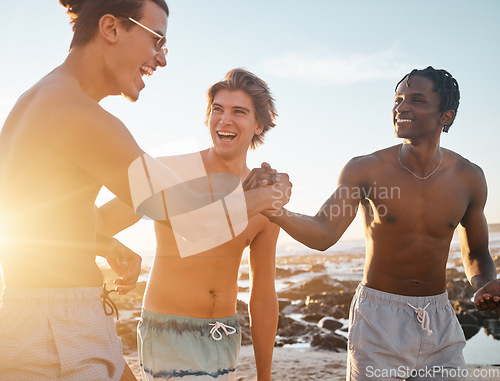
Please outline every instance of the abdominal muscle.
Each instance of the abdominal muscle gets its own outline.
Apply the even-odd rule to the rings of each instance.
[[[148,311],[172,315],[200,318],[220,318],[232,316],[236,313],[236,302],[238,290],[237,278],[241,257],[241,253],[229,255],[219,255],[215,252],[198,254],[187,258],[156,256],[144,298],[144,308]]]

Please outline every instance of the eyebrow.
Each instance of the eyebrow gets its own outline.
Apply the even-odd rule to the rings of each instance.
[[[245,112],[250,112],[250,110],[248,108],[240,106],[234,106],[233,109],[242,110],[247,111]]]
[[[243,110],[247,112],[250,112],[250,109],[247,108],[242,106],[233,106],[232,109],[235,110]],[[223,108],[222,104],[214,103],[213,102],[212,107],[216,106],[221,107]]]
[[[156,30],[155,29],[155,33],[157,33],[160,37],[157,38],[166,38],[166,33],[164,34],[163,35],[160,31]]]
[[[407,94],[407,96],[416,97],[423,97],[427,98],[427,95],[423,93],[409,93],[411,94]],[[402,96],[402,93],[397,93],[396,92],[395,97]]]

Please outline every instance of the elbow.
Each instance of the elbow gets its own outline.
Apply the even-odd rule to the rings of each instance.
[[[313,249],[324,252],[325,251],[332,247],[338,240],[338,238],[332,237],[331,234],[324,234],[320,237],[318,237],[309,245],[308,246]]]
[[[310,245],[309,247],[316,250],[323,252],[329,249],[335,243],[320,243],[322,244]]]

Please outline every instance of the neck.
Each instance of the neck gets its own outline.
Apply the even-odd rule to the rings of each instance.
[[[62,73],[74,78],[82,90],[90,97],[98,102],[109,95],[118,95],[114,90],[109,78],[111,78],[104,64],[104,59],[95,46],[91,43],[84,46],[73,48],[68,55],[65,61],[59,69]]]
[[[405,140],[399,150],[399,160],[402,167],[413,173],[416,178],[426,178],[435,172],[441,164],[444,154],[439,144],[439,140],[433,144],[426,141],[427,144],[416,144],[406,139]]]
[[[246,164],[246,154],[232,158],[223,158],[217,153],[213,147],[207,150],[202,152],[202,157],[206,168],[208,172],[231,173],[238,176],[242,179],[246,177],[249,172],[249,170]]]

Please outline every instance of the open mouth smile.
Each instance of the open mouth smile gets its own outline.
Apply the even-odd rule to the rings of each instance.
[[[227,141],[231,141],[236,138],[237,134],[232,132],[222,131],[217,131],[217,134],[220,140]]]
[[[140,67],[142,74],[148,76],[152,76],[154,71],[154,69],[153,68],[149,66],[144,65]]]

